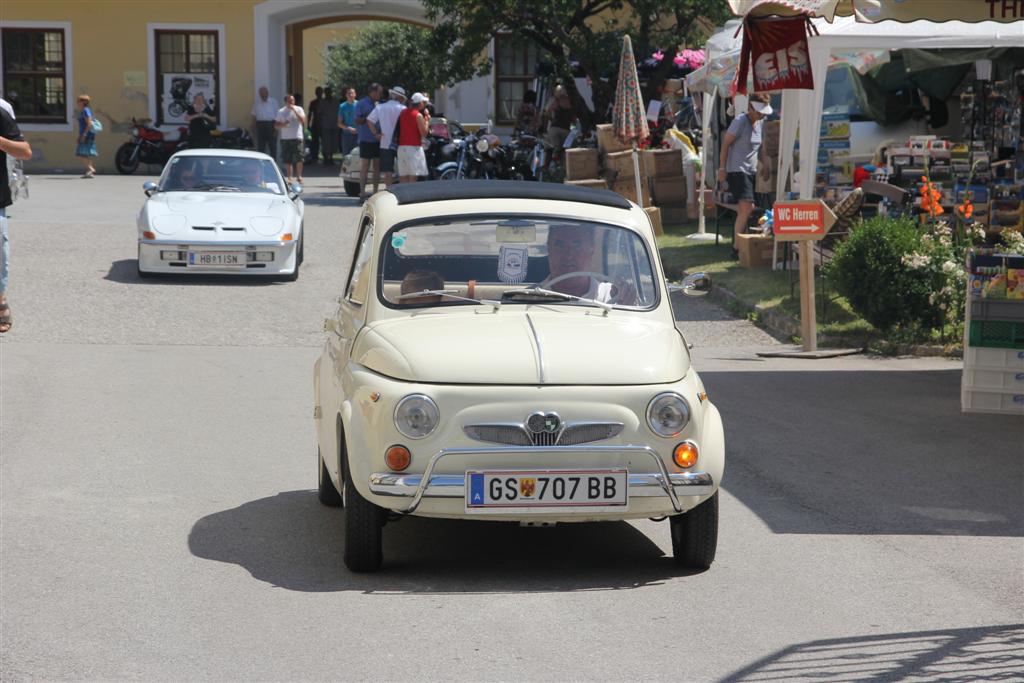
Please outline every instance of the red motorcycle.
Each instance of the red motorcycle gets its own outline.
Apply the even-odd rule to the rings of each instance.
[[[132,118],[132,139],[119,147],[115,155],[115,164],[119,172],[127,175],[135,172],[140,163],[153,164],[163,166],[174,153],[187,147],[187,126],[178,126],[179,136],[174,139],[168,139],[163,132],[150,125],[150,120]]]

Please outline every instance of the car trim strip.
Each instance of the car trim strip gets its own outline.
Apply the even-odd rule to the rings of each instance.
[[[538,375],[540,384],[546,383],[544,368],[544,359],[540,340],[528,311],[525,316],[532,334],[537,354]]]

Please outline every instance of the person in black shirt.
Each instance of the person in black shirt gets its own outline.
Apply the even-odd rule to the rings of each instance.
[[[6,211],[6,207],[12,204],[7,162],[8,154],[16,159],[27,160],[31,158],[32,152],[29,143],[24,140],[12,114],[4,107],[0,105],[0,248],[0,310],[0,335],[11,329],[13,322],[6,296],[9,267],[9,247]]]
[[[317,163],[319,154],[321,134],[320,130],[321,126],[320,118],[322,114],[320,108],[323,101],[323,95],[324,91],[323,87],[317,86],[315,90],[316,97],[310,101],[307,109],[308,125],[311,134],[308,163]],[[301,103],[301,98],[296,100]]]
[[[202,92],[194,96],[192,105],[187,108],[185,118],[189,125],[188,136],[189,148],[205,148],[210,147],[211,131],[216,128],[217,121],[214,111],[206,102]]]

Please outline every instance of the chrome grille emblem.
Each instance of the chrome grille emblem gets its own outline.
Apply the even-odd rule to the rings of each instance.
[[[526,419],[526,425],[529,431],[536,435],[544,433],[551,434],[557,434],[561,425],[561,420],[557,413],[551,412],[546,413],[540,412],[534,412]]]
[[[463,430],[466,435],[475,440],[517,446],[565,446],[596,442],[615,437],[623,431],[624,425],[620,422],[598,422],[594,421],[562,422],[560,417],[555,413],[536,412],[527,417],[525,423],[512,422],[464,425]]]

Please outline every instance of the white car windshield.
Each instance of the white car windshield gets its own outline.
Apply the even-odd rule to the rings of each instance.
[[[470,305],[480,299],[512,304],[542,303],[638,309],[654,308],[659,293],[655,286],[651,258],[641,237],[629,229],[587,221],[518,216],[425,222],[393,229],[385,237],[379,282],[381,298],[390,306],[403,307]]]
[[[283,194],[285,190],[283,182],[274,163],[266,159],[208,155],[210,156],[189,156],[173,157],[162,174],[158,188],[159,192],[237,192]]]

